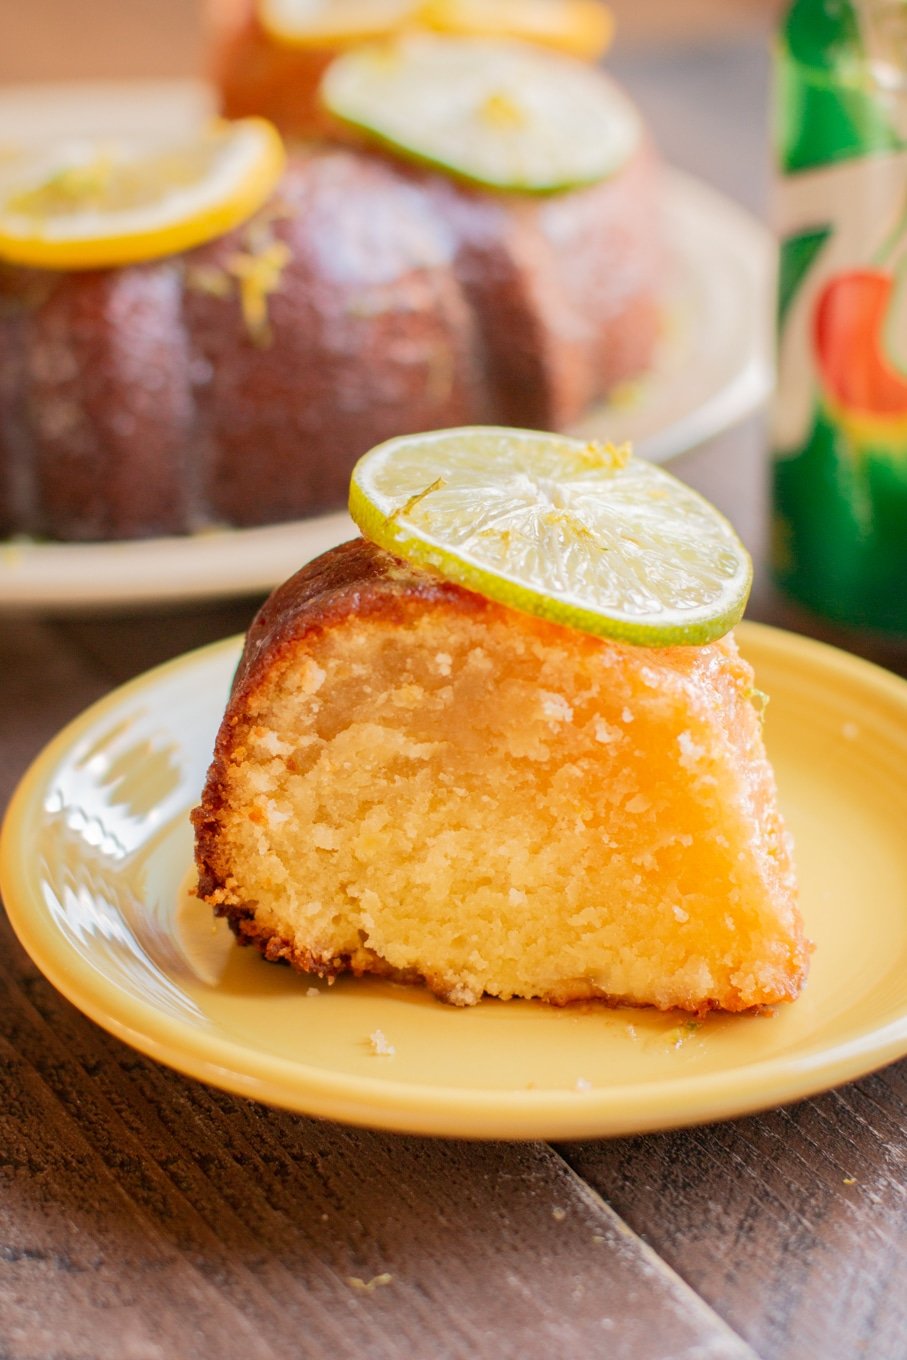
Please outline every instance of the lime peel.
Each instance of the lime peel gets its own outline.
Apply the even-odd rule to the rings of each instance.
[[[392,439],[364,456],[353,471],[349,511],[364,536],[409,562],[497,602],[577,630],[638,645],[702,645],[727,633],[743,614],[753,575],[749,556],[728,521],[702,497],[662,469],[630,456],[628,449],[539,432],[479,426]]]

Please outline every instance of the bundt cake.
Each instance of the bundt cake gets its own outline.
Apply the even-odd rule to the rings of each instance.
[[[586,997],[699,1012],[714,1008],[736,1011],[793,999],[805,977],[807,953],[797,909],[790,842],[777,807],[774,780],[763,747],[751,672],[730,635],[704,646],[640,647],[596,637],[506,607],[406,563],[359,539],[325,554],[275,592],[251,627],[195,822],[200,896],[266,957],[330,978],[344,970],[424,983],[446,1001],[471,1005],[483,996],[540,998],[559,1004]]]
[[[66,540],[124,539],[196,531],[208,525],[246,526],[284,521],[343,505],[353,462],[372,444],[396,433],[478,422],[563,428],[610,388],[648,366],[657,334],[660,255],[656,161],[644,141],[619,173],[589,187],[543,196],[483,192],[379,153],[327,143],[294,149],[277,195],[246,225],[184,254],[120,268],[57,272],[0,265],[0,537],[22,533]]]

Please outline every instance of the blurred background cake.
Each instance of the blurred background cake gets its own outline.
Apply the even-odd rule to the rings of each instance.
[[[70,540],[133,538],[284,521],[342,506],[352,463],[367,447],[393,434],[458,424],[494,423],[562,429],[617,385],[645,371],[658,338],[661,261],[658,164],[641,120],[616,85],[564,47],[593,57],[607,39],[608,21],[593,0],[548,0],[524,12],[573,14],[563,30],[575,38],[549,43],[404,33],[389,50],[403,49],[413,127],[434,125],[454,85],[418,83],[423,54],[469,44],[469,64],[484,71],[465,159],[455,163],[364,117],[320,105],[318,136],[288,138],[287,168],[272,194],[245,220],[194,245],[151,258],[74,268],[23,263],[0,227],[0,532]],[[290,133],[314,130],[308,115],[318,77],[298,83],[298,118],[267,96],[240,101],[230,70],[271,70],[264,85],[289,93],[278,77],[285,54],[263,28],[247,5],[222,17],[218,53],[226,111],[269,112]],[[582,97],[549,148],[537,135],[555,104],[569,104],[574,86]],[[489,175],[482,166],[488,147],[521,146]],[[339,41],[330,48],[341,64],[367,48]],[[541,182],[533,177],[534,145],[550,171]],[[431,6],[435,29],[452,7]],[[584,145],[591,166],[575,164]]]

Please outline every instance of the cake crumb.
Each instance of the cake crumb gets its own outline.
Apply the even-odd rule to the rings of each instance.
[[[629,1037],[634,1040],[638,1038],[638,1032],[636,1026],[631,1023],[626,1025],[626,1032]]]
[[[680,763],[685,769],[690,770],[701,762],[706,753],[705,748],[694,740],[689,732],[684,731],[679,734],[677,738],[681,753]]]
[[[590,1091],[592,1088],[592,1083],[584,1077],[578,1077],[575,1084],[575,1089],[580,1092]]]
[[[511,886],[508,893],[508,901],[511,906],[517,906],[525,904],[527,900],[527,894],[522,890]]]
[[[621,719],[626,725],[634,720],[634,716],[629,707],[624,707],[621,715]]]
[[[314,823],[310,829],[312,844],[319,850],[335,852],[341,847],[341,835],[338,829],[323,823]]]
[[[558,1206],[552,1207],[551,1215],[552,1219],[557,1222],[561,1222],[565,1220],[567,1216],[567,1211],[563,1208]]]
[[[689,921],[689,913],[679,906],[675,905],[672,909],[675,920],[681,923],[685,923]]]
[[[842,1180],[842,1184],[847,1185],[851,1185],[856,1184],[856,1177],[844,1177]]]
[[[346,1277],[347,1282],[350,1287],[358,1291],[371,1294],[378,1288],[390,1284],[393,1278],[391,1274],[387,1273],[383,1273],[372,1277],[368,1282],[359,1277],[351,1276]]]
[[[701,1027],[701,1022],[694,1020],[688,1020],[667,1031],[665,1036],[671,1048],[680,1049],[688,1039],[694,1035]]]
[[[371,1047],[373,1054],[377,1056],[391,1056],[395,1055],[396,1050],[394,1045],[389,1042],[381,1029],[377,1029],[369,1035],[368,1041]]]
[[[605,719],[600,716],[595,716],[593,724],[594,735],[596,741],[604,745],[612,744],[621,740],[622,736],[621,732],[617,729],[611,726]]]
[[[311,997],[316,997],[321,995],[321,989],[315,986],[312,986],[306,989],[306,996]]]
[[[451,676],[452,662],[452,658],[450,654],[445,652],[438,652],[435,657],[435,661],[438,671],[442,676],[447,677]]]
[[[592,1234],[592,1240],[593,1242],[601,1244],[605,1242],[606,1240],[604,1236],[600,1234]]]
[[[298,683],[302,691],[306,696],[310,697],[316,694],[323,684],[326,677],[326,671],[310,657],[305,657],[300,664]]]
[[[540,698],[541,706],[544,717],[552,724],[573,722],[573,709],[563,695],[548,691],[540,691]]]

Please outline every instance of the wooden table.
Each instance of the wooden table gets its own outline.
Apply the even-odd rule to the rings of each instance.
[[[607,1357],[611,1360],[699,1360],[758,1356],[765,1360],[902,1360],[907,1354],[903,1175],[907,1062],[800,1105],[732,1123],[662,1135],[563,1146],[456,1143],[355,1131],[274,1111],[196,1084],[148,1061],[88,1022],[38,975],[4,923],[0,991],[0,1356],[5,1360],[271,1360],[291,1356],[403,1360]],[[137,617],[0,617],[0,806],[29,760],[63,723],[110,687],[171,656],[246,627],[257,601]],[[761,210],[765,186],[763,123],[766,66],[760,46],[743,44],[712,50],[634,52],[622,72],[648,111],[670,158]],[[736,519],[760,566],[751,616],[790,623],[791,614],[772,594],[763,570],[764,438],[758,419],[681,460],[677,469]]]

